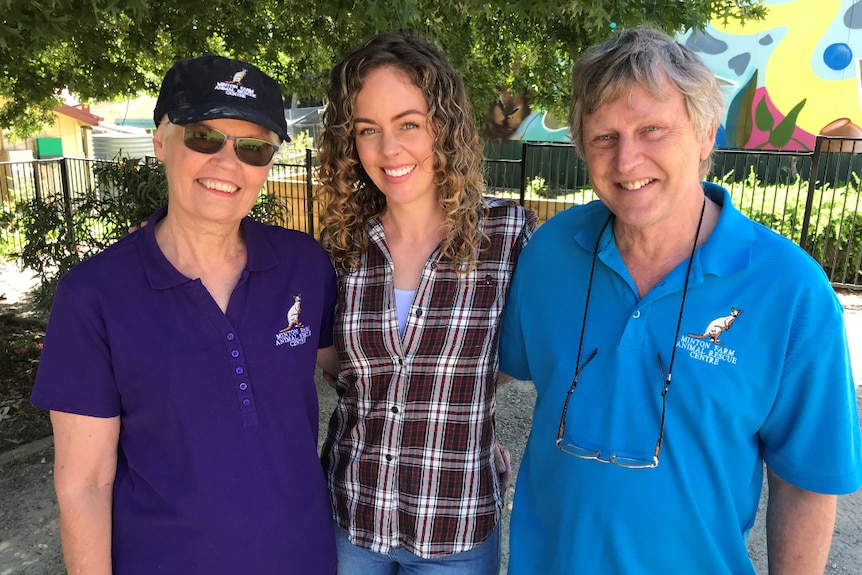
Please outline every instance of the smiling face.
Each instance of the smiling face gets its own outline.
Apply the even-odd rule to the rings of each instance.
[[[236,225],[248,213],[255,202],[271,168],[271,164],[260,167],[251,166],[240,161],[236,154],[234,141],[229,140],[216,154],[206,154],[194,151],[186,147],[183,141],[184,127],[166,122],[160,124],[154,137],[154,149],[156,157],[164,163],[168,179],[169,199],[169,216],[186,221],[202,221],[220,224]],[[231,119],[218,119],[201,122],[230,136],[259,138],[278,144],[278,138],[269,130],[251,122]]]
[[[421,90],[413,84],[403,72],[391,66],[384,66],[369,72],[365,78],[353,104],[353,119],[356,149],[363,168],[372,181],[385,196],[389,207],[396,205],[434,205],[437,201],[437,187],[434,180],[433,130],[427,119],[429,108]]]
[[[643,228],[665,225],[675,225],[676,218],[700,210],[703,199],[699,171],[701,162],[708,157],[713,145],[714,131],[703,138],[698,137],[690,120],[682,93],[665,81],[663,91],[671,97],[659,100],[638,84],[614,101],[583,117],[583,147],[591,182],[597,195],[616,216],[619,224]]]

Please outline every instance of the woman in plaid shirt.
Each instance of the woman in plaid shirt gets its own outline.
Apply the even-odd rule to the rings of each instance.
[[[346,56],[332,71],[321,148],[320,178],[326,207],[322,216],[325,244],[339,274],[334,347],[321,351],[320,361],[340,395],[323,454],[336,522],[340,575],[411,572],[498,574],[500,559],[501,480],[495,466],[495,398],[499,320],[517,258],[536,225],[535,215],[512,202],[483,197],[482,150],[462,79],[439,50],[407,30],[375,37]]]

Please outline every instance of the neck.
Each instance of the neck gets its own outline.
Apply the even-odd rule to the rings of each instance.
[[[615,219],[613,229],[618,249],[627,269],[635,284],[641,297],[648,293],[652,288],[681,262],[691,257],[693,251],[707,240],[718,219],[720,208],[704,196],[673,223],[647,227],[628,226]]]
[[[231,226],[209,225],[198,223],[187,225],[177,222],[168,212],[167,216],[156,224],[155,235],[158,244],[167,259],[182,273],[188,277],[195,279],[206,275],[208,271],[222,267],[244,266],[246,254],[245,245],[240,228],[236,225]]]
[[[435,203],[430,209],[426,206],[401,206],[387,207],[380,218],[387,236],[387,242],[396,239],[404,242],[414,244],[424,244],[433,240],[436,247],[445,235],[444,227],[445,223],[445,216],[439,204]]]

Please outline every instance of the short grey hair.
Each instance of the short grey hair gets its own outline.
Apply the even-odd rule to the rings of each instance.
[[[636,86],[640,86],[657,99],[663,100],[671,97],[662,86],[667,81],[682,93],[691,122],[698,137],[705,139],[721,124],[724,108],[724,97],[713,73],[696,54],[666,34],[652,27],[640,26],[623,30],[604,42],[587,49],[572,68],[572,87],[568,121],[573,143],[580,154],[584,156],[583,117],[596,111],[602,106],[613,102]],[[701,177],[705,176],[711,167],[711,156],[700,165]]]

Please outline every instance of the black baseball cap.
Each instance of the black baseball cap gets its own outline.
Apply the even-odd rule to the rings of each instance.
[[[285,142],[290,142],[284,112],[284,104],[279,85],[276,81],[253,65],[240,61],[213,55],[206,55],[195,58],[178,60],[164,77],[154,112],[154,120],[157,126],[165,114],[172,123],[182,125],[206,120],[226,118],[244,120],[260,125],[274,132]]]

